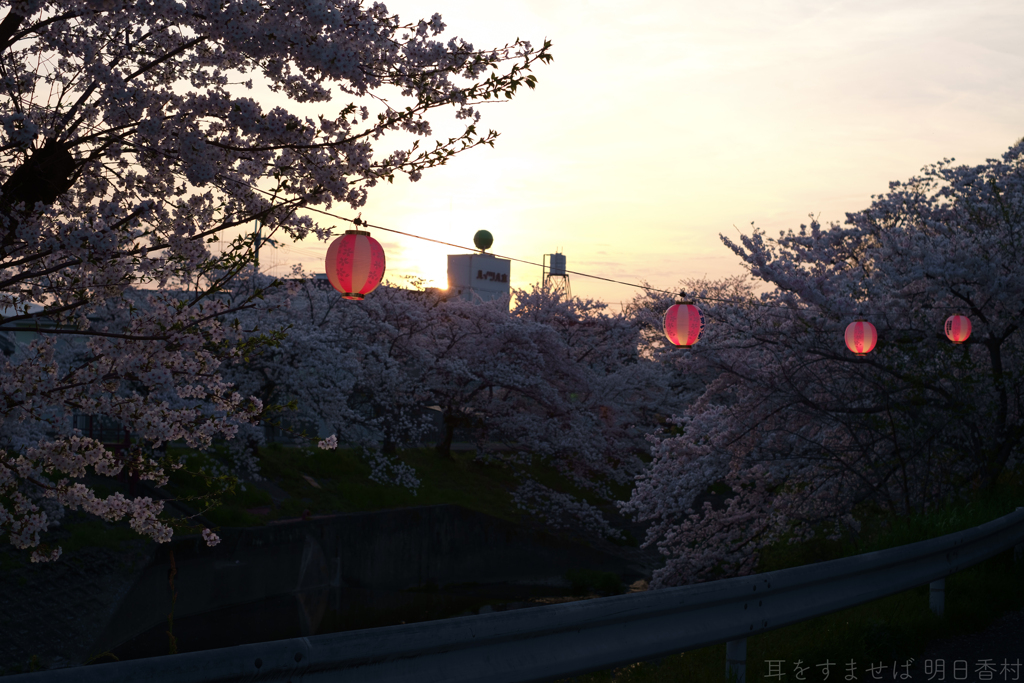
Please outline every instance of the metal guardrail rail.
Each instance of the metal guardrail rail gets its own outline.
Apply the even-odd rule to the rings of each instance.
[[[900,547],[817,564],[713,582],[514,611],[260,643],[206,651],[4,677],[3,683],[112,683],[142,681],[150,683],[322,682],[369,683],[520,683],[546,681],[634,663],[725,642],[729,643],[727,656],[742,678],[746,637],[830,613],[943,579],[1012,547],[1024,545],[1024,507],[1015,512],[972,529]]]

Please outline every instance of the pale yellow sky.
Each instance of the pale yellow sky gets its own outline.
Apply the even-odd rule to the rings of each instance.
[[[422,181],[375,188],[362,214],[370,223],[470,246],[476,229],[494,233],[493,253],[540,262],[544,253],[564,252],[569,269],[672,289],[680,278],[742,273],[739,259],[721,244],[718,233],[749,232],[752,220],[771,235],[801,225],[812,212],[826,222],[867,207],[872,196],[945,156],[973,165],[1000,154],[1024,134],[1024,2],[965,3],[960,0],[820,2],[538,1],[403,0],[387,2],[388,9],[411,21],[440,11],[448,27],[443,39],[457,34],[483,49],[519,38],[553,41],[554,63],[537,67],[538,90],[522,92],[510,103],[484,106],[482,126],[502,132],[494,148],[476,149],[454,158],[447,167],[426,171]],[[436,286],[445,286],[446,253],[468,253],[376,231],[388,257],[388,278],[420,275]],[[262,258],[275,274],[285,274],[287,264],[301,261],[309,272],[322,272],[326,245],[310,240]],[[572,275],[572,293],[617,303],[632,299],[635,289]],[[512,264],[512,286],[523,287],[540,279],[540,268]],[[445,137],[456,128],[438,124],[434,133]]]

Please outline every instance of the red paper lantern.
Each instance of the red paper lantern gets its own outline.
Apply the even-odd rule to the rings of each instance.
[[[666,312],[664,325],[665,333],[670,342],[676,346],[685,349],[691,348],[698,340],[704,328],[705,320],[702,311],[696,306],[687,302],[673,304]]]
[[[972,328],[970,320],[966,316],[954,315],[945,320],[945,335],[955,344],[960,344],[967,340],[971,334]]]
[[[877,333],[875,328],[870,322],[864,321],[856,321],[849,324],[845,332],[845,341],[848,349],[858,356],[863,356],[872,351],[877,341]]]
[[[329,282],[345,299],[360,300],[379,285],[385,271],[385,254],[380,244],[365,231],[347,230],[343,235],[332,242],[327,252],[326,261],[326,272]]]

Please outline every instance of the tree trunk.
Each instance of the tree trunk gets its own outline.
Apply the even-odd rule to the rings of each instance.
[[[451,447],[454,436],[455,422],[450,415],[446,412],[444,416],[443,439],[436,444],[436,451],[439,456],[452,460],[454,459],[451,453]]]
[[[30,211],[38,201],[48,206],[72,186],[77,165],[66,144],[49,139],[42,148],[34,150],[23,164],[12,172],[0,188],[0,213],[8,217],[8,222],[0,240],[3,247],[8,248],[15,244],[18,222],[11,214],[12,207],[19,202],[24,202],[26,210]]]

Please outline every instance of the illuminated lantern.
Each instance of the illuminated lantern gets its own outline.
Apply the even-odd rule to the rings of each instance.
[[[954,315],[945,320],[945,335],[955,344],[960,344],[967,340],[971,334],[972,328],[970,320],[966,316]]]
[[[856,321],[849,324],[845,332],[845,342],[847,347],[857,356],[863,356],[872,351],[877,341],[877,333],[875,328],[870,322],[864,321]]]
[[[365,231],[347,230],[343,235],[332,242],[328,249],[326,259],[326,272],[329,282],[345,299],[360,300],[379,285],[385,271],[385,254],[380,244]]]
[[[666,312],[664,325],[665,333],[670,342],[676,346],[685,349],[691,348],[698,340],[703,330],[705,323],[704,315],[698,307],[685,300],[671,306]]]

